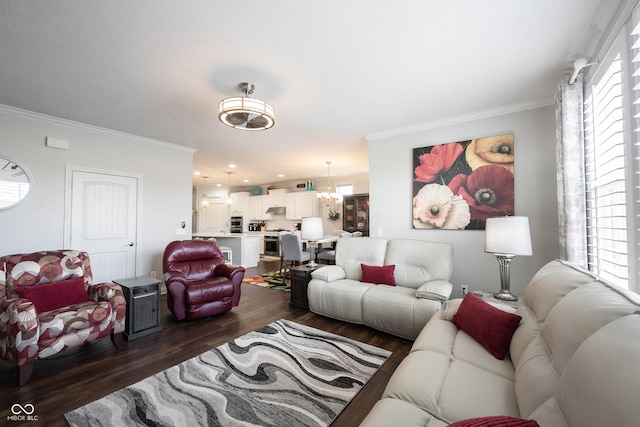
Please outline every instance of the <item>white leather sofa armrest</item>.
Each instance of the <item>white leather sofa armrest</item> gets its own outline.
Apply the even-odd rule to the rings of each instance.
[[[450,321],[454,318],[453,317],[457,312],[463,300],[463,299],[459,298],[458,299],[454,299],[447,301],[445,310],[443,311],[442,315],[442,319],[445,320]]]
[[[346,279],[346,273],[341,267],[334,265],[330,265],[328,266],[320,267],[312,272],[311,275],[313,279],[319,279],[328,282],[332,282],[337,280]]]
[[[446,301],[451,294],[453,289],[453,285],[449,282],[444,280],[434,280],[425,283],[420,286],[416,291],[416,297],[421,298],[430,299],[440,301]]]
[[[447,301],[447,305],[442,315],[442,319],[445,320],[451,321],[453,317],[457,312],[463,299],[454,299]],[[494,307],[506,312],[512,313],[516,313],[517,309],[502,303],[496,300],[484,301]]]

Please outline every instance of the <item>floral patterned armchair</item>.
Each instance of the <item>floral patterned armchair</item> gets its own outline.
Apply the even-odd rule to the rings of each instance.
[[[74,250],[54,250],[0,257],[0,357],[18,366],[18,383],[23,385],[31,375],[36,359],[49,357],[67,349],[81,345],[109,335],[116,346],[121,345],[125,322],[126,303],[120,286],[112,283],[93,284],[88,253]]]

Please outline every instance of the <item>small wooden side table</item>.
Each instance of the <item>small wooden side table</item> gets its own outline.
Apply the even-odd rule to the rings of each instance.
[[[128,341],[163,330],[160,320],[160,286],[163,282],[157,279],[145,276],[114,280],[115,283],[121,286],[127,304],[124,336]]]
[[[311,279],[311,273],[320,266],[310,267],[307,265],[299,265],[291,268],[291,300],[290,305],[295,307],[308,309],[309,305],[308,303],[307,290],[308,283]]]

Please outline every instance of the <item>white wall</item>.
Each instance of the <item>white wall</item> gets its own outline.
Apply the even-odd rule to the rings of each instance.
[[[191,237],[192,176],[193,154],[194,150],[180,146],[146,139],[1,106],[0,111],[0,154],[8,156],[28,169],[35,180],[33,192],[27,201],[14,208],[0,211],[0,255],[63,248],[64,201],[65,193],[65,169],[67,165],[138,174],[142,175],[141,220],[140,262],[137,267],[137,275],[148,275],[151,270],[156,271],[158,277],[162,277],[162,252],[169,241]],[[69,141],[69,150],[62,150],[45,147],[46,136]],[[176,229],[182,220],[186,222],[186,235],[176,236]]]
[[[515,141],[515,215],[529,216],[532,235],[533,257],[516,257],[511,266],[511,289],[513,293],[521,295],[533,274],[544,264],[560,255],[557,214],[555,143],[555,111],[553,105],[529,110],[448,125],[396,136],[389,136],[369,141],[370,172],[371,236],[378,236],[380,230],[384,238],[406,238],[450,243],[454,249],[453,273],[454,295],[459,295],[459,285],[466,284],[473,290],[497,291],[500,286],[498,263],[493,255],[484,253],[484,231],[420,230],[412,228],[412,185],[413,174],[412,149],[421,147],[513,132]]]

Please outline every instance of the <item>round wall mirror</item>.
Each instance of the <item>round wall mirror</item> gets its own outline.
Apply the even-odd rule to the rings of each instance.
[[[7,157],[0,155],[0,210],[7,209],[15,206],[25,200],[30,193],[33,185],[30,175],[26,169],[11,159]]]

